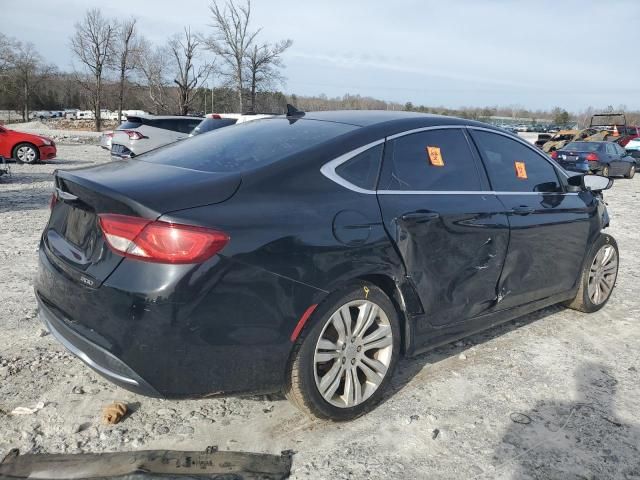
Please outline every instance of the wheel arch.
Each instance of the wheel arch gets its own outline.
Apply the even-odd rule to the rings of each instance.
[[[39,156],[40,154],[40,150],[38,146],[34,143],[30,141],[18,141],[18,142],[14,144],[11,148],[11,153],[13,160],[17,160],[16,152],[17,148],[21,145],[28,145],[34,148],[38,154]]]
[[[367,274],[356,277],[351,281],[362,281],[370,283],[381,289],[391,301],[398,315],[401,326],[401,350],[404,355],[409,351],[413,340],[412,335],[411,315],[422,313],[422,306],[413,286],[407,281],[401,283],[394,280],[390,275],[379,274]]]

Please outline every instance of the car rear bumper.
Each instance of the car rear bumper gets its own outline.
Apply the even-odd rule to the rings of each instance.
[[[81,335],[66,324],[61,315],[54,313],[55,308],[46,304],[42,298],[36,293],[40,319],[55,338],[67,349],[95,371],[112,382],[128,390],[144,395],[154,397],[162,397],[159,393],[127,365],[109,352]]]
[[[41,161],[42,160],[47,160],[55,158],[57,154],[57,150],[55,146],[41,146],[39,147],[38,147]]]
[[[125,259],[98,288],[89,287],[70,277],[48,257],[51,253],[42,241],[39,256],[39,271],[35,281],[35,293],[41,308],[43,321],[61,343],[99,373],[123,388],[145,395],[169,398],[193,398],[232,393],[265,393],[280,390],[284,383],[286,368],[293,346],[290,336],[302,314],[310,304],[317,303],[319,291],[260,269],[220,257],[211,259],[206,265],[165,265]]]

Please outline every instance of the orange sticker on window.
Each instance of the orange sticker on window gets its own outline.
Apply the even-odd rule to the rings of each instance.
[[[515,165],[516,177],[520,179],[528,179],[527,175],[525,163],[517,161],[513,164]]]
[[[430,164],[434,166],[438,166],[440,167],[444,166],[444,162],[442,156],[441,151],[439,147],[427,146],[426,150],[428,154]]]

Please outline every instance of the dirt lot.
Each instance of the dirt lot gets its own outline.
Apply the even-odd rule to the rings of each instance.
[[[14,165],[12,178],[0,178],[0,394],[0,459],[12,447],[34,452],[94,452],[159,448],[201,450],[212,444],[224,449],[277,453],[288,448],[294,450],[293,478],[484,478],[590,478],[640,478],[640,294],[640,257],[637,250],[640,239],[640,175],[633,180],[619,180],[606,196],[612,217],[610,232],[619,241],[621,262],[618,284],[607,307],[592,316],[553,307],[447,347],[400,363],[390,394],[379,408],[365,417],[348,424],[325,423],[306,418],[279,396],[189,401],[163,401],[136,396],[107,383],[62,348],[39,324],[31,282],[36,270],[38,237],[47,219],[52,173],[56,168],[76,168],[107,161],[107,154],[94,145],[60,145],[58,161],[36,166]],[[103,426],[100,422],[100,408],[113,400],[126,401],[133,412],[119,425]],[[30,415],[10,415],[13,408],[39,406],[43,408]]]

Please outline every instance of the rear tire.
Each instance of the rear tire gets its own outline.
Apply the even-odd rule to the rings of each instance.
[[[630,179],[631,179],[634,177],[636,168],[634,164],[633,163],[630,167],[629,171],[625,176],[625,178]]]
[[[392,303],[382,290],[370,283],[357,282],[331,294],[317,307],[296,343],[287,375],[285,394],[291,402],[308,415],[335,421],[347,421],[358,417],[373,409],[379,402],[388,386],[400,353],[400,325],[397,313]]]
[[[608,301],[615,286],[619,263],[619,255],[617,243],[614,238],[607,234],[601,234],[592,246],[586,259],[580,277],[580,284],[575,298],[565,303],[568,308],[587,313],[592,313],[602,308]]]
[[[610,173],[609,167],[610,166],[606,165],[602,168],[601,173],[601,175],[607,177],[609,177],[609,171]]]
[[[20,163],[29,164],[37,163],[39,160],[39,149],[32,144],[28,143],[20,143],[14,147],[13,154],[13,158]]]

